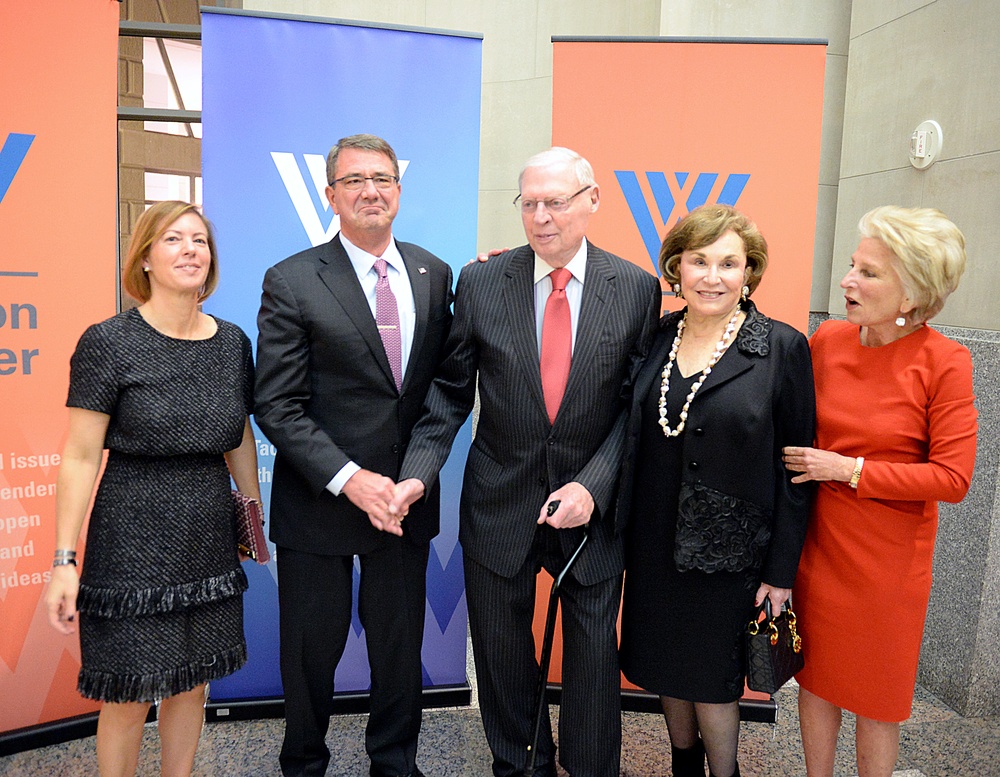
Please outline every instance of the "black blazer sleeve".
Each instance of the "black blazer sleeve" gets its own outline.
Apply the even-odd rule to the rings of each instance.
[[[775,492],[774,499],[774,517],[771,540],[762,571],[762,582],[778,587],[789,588],[793,585],[805,536],[811,499],[815,484],[794,484],[790,481],[795,474],[785,469],[781,456],[783,448],[787,446],[809,447],[813,444],[815,429],[815,393],[810,352],[807,341],[801,333],[793,330],[787,336],[787,346],[780,355],[782,369],[779,374],[774,396],[775,446],[772,464],[774,471]]]
[[[478,349],[473,332],[476,286],[469,281],[471,266],[460,273],[455,292],[455,313],[444,349],[444,357],[428,390],[422,415],[414,429],[400,473],[400,480],[416,478],[423,482],[427,493],[436,482],[439,472],[448,458],[455,436],[471,412],[475,402]]]
[[[311,336],[302,314],[301,304],[280,265],[267,270],[264,278],[261,305],[257,321],[259,331],[255,401],[255,416],[261,429],[280,452],[307,481],[314,493],[320,493],[334,476],[350,459],[306,410],[314,400],[311,376]]]

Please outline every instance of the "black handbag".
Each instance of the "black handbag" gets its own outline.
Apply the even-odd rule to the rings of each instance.
[[[802,652],[802,640],[797,631],[797,618],[786,602],[778,616],[772,616],[770,602],[766,596],[764,602],[748,625],[746,638],[747,654],[747,686],[754,691],[773,694],[804,666],[804,658]],[[766,615],[761,621],[761,614]]]

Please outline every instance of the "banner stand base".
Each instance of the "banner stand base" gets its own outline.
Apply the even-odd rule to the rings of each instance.
[[[0,734],[0,757],[93,736],[97,729],[98,713],[95,712],[41,725],[23,728]],[[284,714],[284,700],[280,697],[265,699],[234,700],[209,702],[206,706],[206,723],[215,723],[272,718],[282,718]],[[447,707],[468,706],[471,702],[471,687],[467,684],[453,686],[443,686],[423,689],[422,699],[423,709]],[[367,693],[334,694],[332,706],[333,715],[368,713],[369,702]],[[156,705],[150,708],[146,723],[156,722]]]
[[[284,717],[284,703],[282,697],[267,699],[210,703],[206,709],[206,722],[223,722],[231,720],[246,720]],[[423,709],[444,707],[467,706],[471,703],[471,692],[468,685],[425,689],[423,693]],[[767,699],[741,698],[739,702],[741,721],[775,724],[777,716],[777,703],[772,697]],[[658,696],[645,691],[621,690],[622,711],[663,714]],[[368,712],[369,702],[367,693],[336,694],[333,701],[334,714],[362,714]],[[561,702],[561,685],[549,684],[546,693],[547,703],[558,706]]]
[[[0,735],[0,757],[95,735],[97,726],[97,712],[47,724],[20,729]],[[282,718],[284,714],[284,700],[280,697],[265,699],[214,701],[206,705],[206,723],[214,723],[273,718]],[[430,688],[423,690],[423,709],[468,706],[471,702],[471,690],[468,684]],[[777,704],[773,697],[769,699],[740,698],[739,704],[741,721],[775,724],[777,717]],[[662,714],[659,697],[654,694],[642,691],[622,690],[621,695],[622,711]],[[369,701],[367,693],[335,694],[332,707],[334,715],[368,713]],[[558,705],[561,700],[561,688],[557,684],[548,686],[546,694],[548,703]],[[146,722],[156,721],[156,706],[151,709]]]
[[[773,696],[767,699],[761,699],[744,697],[739,700],[740,717],[741,721],[774,724],[777,719],[777,704]],[[623,689],[621,693],[621,702],[623,711],[647,713],[662,715],[662,708],[658,696],[648,692]],[[550,703],[559,703],[552,698],[558,698],[559,686],[549,686],[547,690],[547,698]]]
[[[284,701],[282,697],[273,697],[265,699],[227,700],[211,701],[206,706],[206,723],[215,723],[239,720],[248,720],[284,717]],[[451,686],[441,686],[424,689],[422,695],[422,708],[427,709],[447,707],[468,706],[471,702],[471,687],[467,684]],[[334,694],[332,702],[332,715],[361,714],[369,712],[369,694],[360,692]]]
[[[22,728],[0,734],[0,757],[96,735],[98,716],[97,712],[86,714],[35,726]],[[154,722],[156,718],[156,706],[150,708],[146,723]]]

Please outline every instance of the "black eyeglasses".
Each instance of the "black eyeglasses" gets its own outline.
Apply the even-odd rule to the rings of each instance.
[[[534,213],[539,204],[543,204],[548,211],[553,212],[563,212],[567,210],[572,200],[579,195],[592,188],[595,185],[587,185],[572,195],[565,197],[559,197],[541,200],[527,199],[522,199],[520,194],[514,199],[513,204],[520,209],[522,213]]]
[[[390,189],[398,183],[399,179],[397,176],[382,174],[372,176],[349,175],[335,179],[330,182],[330,186],[334,186],[338,183],[342,184],[347,191],[357,191],[363,188],[366,181],[370,180],[378,190],[386,190]]]

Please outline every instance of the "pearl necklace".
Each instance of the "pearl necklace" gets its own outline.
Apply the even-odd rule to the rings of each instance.
[[[659,402],[659,424],[666,437],[678,437],[685,427],[689,408],[696,394],[716,364],[729,347],[741,310],[738,304],[726,327],[721,340],[716,344],[716,348],[699,378],[693,385],[680,412],[680,421],[676,429],[671,429],[667,419],[667,397],[670,375],[678,352],[686,322],[687,311],[678,324],[678,330],[672,345],[667,362],[663,368]]]

